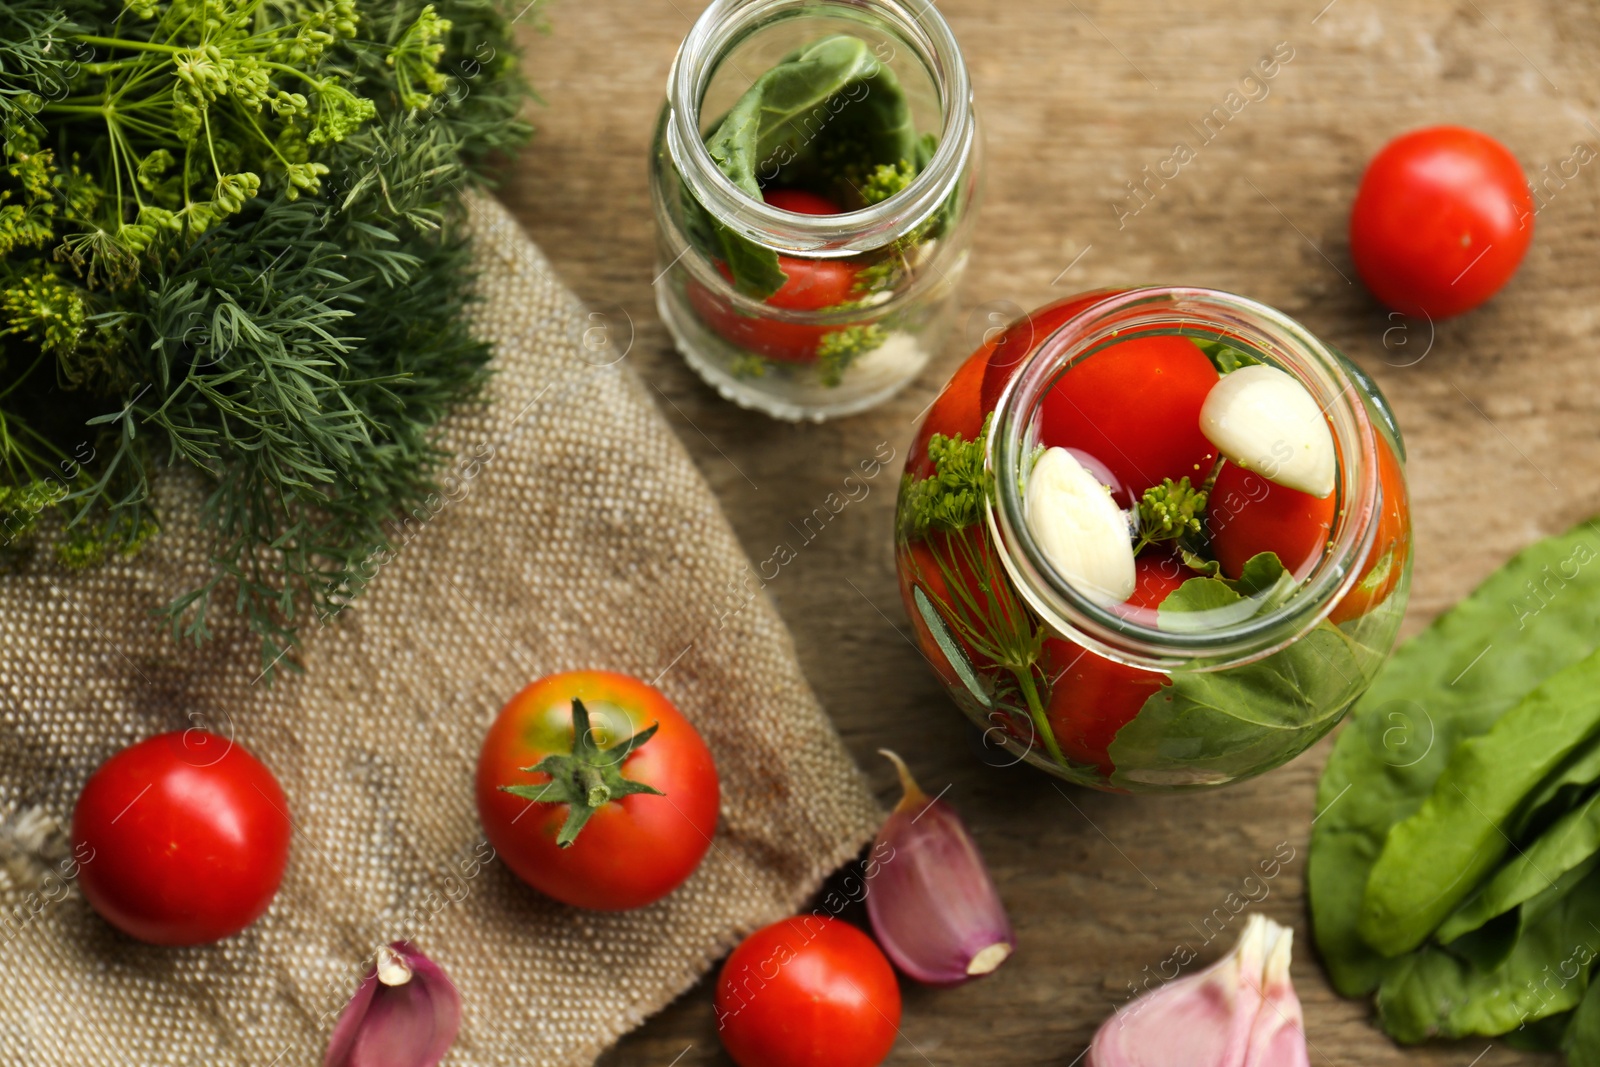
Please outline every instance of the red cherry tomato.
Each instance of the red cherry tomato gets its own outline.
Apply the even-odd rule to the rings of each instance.
[[[1532,239],[1534,206],[1524,173],[1512,154],[1492,137],[1463,127],[1443,126],[1411,131],[1391,141],[1374,157],[1362,179],[1351,214],[1350,237],[1353,260],[1367,285],[1380,301],[1402,313],[1439,319],[1468,311],[1492,297],[1515,273]]]
[[[1052,683],[1046,717],[1064,754],[1075,763],[1095,765],[1103,778],[1109,778],[1115,769],[1108,751],[1119,730],[1137,715],[1148,698],[1167,683],[1164,675],[1118,663],[1061,638],[1047,638],[1042,666]],[[1126,603],[1136,608],[1154,609],[1193,574],[1174,557],[1164,553],[1147,551],[1136,559],[1136,590]]]
[[[1286,569],[1298,578],[1304,578],[1324,551],[1335,515],[1335,493],[1321,499],[1271,482],[1259,474],[1242,469],[1229,462],[1222,465],[1207,504],[1206,519],[1214,552],[1225,577],[1237,578],[1247,560],[1262,552],[1275,552]]]
[[[284,874],[292,831],[286,798],[273,774],[241,745],[206,731],[192,730],[160,734],[116,753],[93,773],[78,799],[71,822],[75,856],[80,864],[79,887],[95,910],[111,924],[139,940],[162,945],[188,945],[218,940],[239,932],[267,911]]]
[[[758,318],[739,312],[731,301],[690,278],[685,291],[690,304],[713,331],[731,343],[776,361],[800,363],[814,362],[822,337],[841,328],[839,324],[820,326]],[[820,311],[860,297],[856,290],[858,266],[841,260],[803,258],[779,254],[778,263],[788,280],[764,302],[771,307],[794,311]],[[768,204],[797,214],[824,215],[840,213],[841,209],[827,198],[800,190],[770,190],[763,195]],[[731,284],[734,276],[726,263],[718,262],[715,269]]]
[[[1119,495],[1119,503],[1128,507],[1141,492],[1167,478],[1190,477],[1193,483],[1205,479],[1215,460],[1216,450],[1200,430],[1199,417],[1206,395],[1219,379],[1216,369],[1202,351],[1188,338],[1173,336],[1155,336],[1130,339],[1101,350],[1065,372],[1041,401],[1040,444],[1079,449],[1099,459],[1128,491]]]
[[[843,209],[833,201],[825,197],[808,191],[797,189],[772,189],[763,192],[763,199],[769,206],[793,213],[820,216],[839,214]]]
[[[660,691],[630,676],[606,671],[571,671],[548,676],[526,687],[507,703],[485,737],[476,774],[476,797],[480,818],[490,844],[520,878],[545,894],[571,905],[600,910],[625,910],[649,904],[672,891],[694,871],[709,848],[716,826],[721,795],[711,753],[695,729]],[[503,786],[536,787],[551,782],[552,775],[527,770],[547,758],[584,753],[574,701],[581,701],[591,724],[586,736],[597,750],[581,774],[613,772],[625,781],[647,784],[663,794],[611,792],[567,847],[557,841],[572,808],[568,802],[539,802],[503,790]],[[613,749],[654,725],[657,732],[617,764]]]
[[[900,992],[892,968],[878,946],[860,930],[837,919],[811,915],[781,920],[750,935],[731,953],[720,974],[714,999],[720,1037],[727,1052],[740,1067],[874,1067],[885,1059],[894,1043],[902,1011]]]
[[[1006,385],[1032,352],[1056,330],[1094,304],[1118,294],[1124,290],[1105,289],[1087,292],[1064,298],[1028,313],[1001,334],[979,349],[979,354],[987,353],[987,368],[982,386],[981,401],[982,411],[994,411]]]
[[[926,450],[927,441],[936,433],[951,437],[958,433],[966,440],[973,440],[981,431],[985,413],[993,410],[1007,381],[1040,342],[1089,305],[1115,293],[1109,289],[1068,297],[1024,315],[1002,330],[988,334],[975,352],[966,359],[939,395],[919,429],[909,453],[907,471],[919,478],[931,473]]]
[[[1402,468],[1389,442],[1381,434],[1377,437],[1379,469],[1383,498],[1374,542],[1365,559],[1357,582],[1330,614],[1330,619],[1337,624],[1362,616],[1388,598],[1398,582],[1410,549],[1410,528],[1407,489]]]

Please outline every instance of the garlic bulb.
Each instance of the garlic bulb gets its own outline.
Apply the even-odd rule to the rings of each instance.
[[[445,1056],[459,1031],[462,1004],[457,989],[440,967],[404,940],[378,948],[375,963],[336,1022],[324,1060],[324,1067],[436,1067]]]
[[[1119,1009],[1098,1031],[1087,1055],[1087,1067],[1310,1067],[1301,1008],[1289,976],[1293,931],[1259,915],[1251,915],[1234,949],[1207,970],[1170,981]]]
[[[1252,364],[1225,374],[1208,392],[1200,414],[1200,429],[1225,457],[1241,468],[1259,473],[1270,481],[1323,499],[1335,489],[1336,459],[1333,436],[1315,399],[1298,380],[1282,370],[1262,364]]]
[[[1106,605],[1123,603],[1133,593],[1137,579],[1128,518],[1111,497],[1110,491],[1066,448],[1051,447],[1040,456],[1028,478],[1025,495],[1026,519],[1034,538],[1050,564],[1084,594]]]
[[[975,842],[951,807],[923,793],[900,758],[888,750],[880,751],[897,766],[903,797],[879,834],[869,866],[871,881],[865,904],[876,936],[885,953],[909,977],[928,984],[954,984],[994,972],[1012,953],[1016,943],[1010,922]]]

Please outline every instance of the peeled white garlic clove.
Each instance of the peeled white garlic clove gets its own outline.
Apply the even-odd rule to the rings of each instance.
[[[1323,499],[1334,490],[1337,463],[1332,435],[1314,398],[1299,381],[1284,371],[1262,364],[1251,364],[1224,375],[1208,392],[1200,414],[1200,429],[1228,460],[1277,484]]]
[[[1259,915],[1252,915],[1233,950],[1205,971],[1169,981],[1123,1007],[1103,1024],[1090,1046],[1086,1067],[1309,1067],[1300,1005],[1288,975],[1293,931]]]
[[[1115,503],[1109,491],[1067,449],[1052,446],[1041,455],[1028,478],[1025,496],[1027,520],[1032,534],[1049,563],[1083,593],[1105,604],[1121,604],[1133,593],[1136,581],[1135,562],[1127,517]]]

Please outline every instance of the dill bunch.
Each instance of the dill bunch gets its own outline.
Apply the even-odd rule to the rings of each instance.
[[[489,350],[470,335],[462,314],[471,298],[470,255],[460,231],[462,193],[531,133],[519,114],[532,93],[520,73],[510,20],[496,0],[128,0],[0,0],[0,552],[13,559],[35,550],[52,512],[61,531],[51,546],[60,563],[81,567],[135,552],[160,530],[150,488],[156,469],[181,464],[200,470],[211,488],[201,519],[210,542],[211,576],[160,609],[176,635],[205,640],[217,609],[236,608],[260,637],[265,671],[285,657],[306,619],[336,613],[362,588],[362,563],[387,547],[386,523],[426,501],[442,454],[434,438],[438,421],[482,386]]]

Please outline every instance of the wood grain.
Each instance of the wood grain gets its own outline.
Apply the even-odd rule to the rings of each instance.
[[[1236,291],[1279,306],[1349,353],[1377,378],[1397,409],[1408,441],[1418,555],[1410,631],[1454,601],[1518,548],[1600,510],[1600,395],[1591,343],[1597,327],[1599,161],[1547,186],[1533,247],[1519,275],[1490,306],[1436,328],[1392,322],[1355,281],[1344,226],[1363,163],[1391,135],[1413,126],[1459,121],[1503,138],[1541,184],[1580,142],[1600,148],[1597,9],[1584,2],[1353,0],[1260,3],[1079,0],[946,0],[940,5],[966,51],[986,132],[986,203],[964,302],[972,321],[939,362],[897,399],[870,414],[819,426],[783,425],[723,403],[675,355],[652,306],[653,251],[645,159],[670,60],[698,10],[695,0],[554,0],[547,35],[528,34],[527,66],[546,100],[536,142],[509,177],[502,193],[569,282],[618,331],[631,332],[630,358],[712,483],[752,558],[765,558],[851,469],[883,444],[902,455],[917,419],[995,308],[1028,307],[1082,288],[1144,282],[1197,283]],[[1205,921],[1275,851],[1294,850],[1258,908],[1299,932],[1295,970],[1316,1064],[1499,1066],[1543,1060],[1484,1042],[1402,1052],[1369,1024],[1367,1006],[1335,997],[1306,945],[1303,858],[1325,744],[1280,772],[1215,794],[1173,801],[1119,798],[1058,786],[1040,773],[983,766],[960,719],[908,641],[891,565],[892,468],[813,539],[769,587],[826,708],[887,801],[893,778],[874,750],[891,745],[963,812],[981,841],[1018,928],[1020,953],[990,980],[950,991],[907,987],[905,1017],[891,1064],[1073,1065],[1102,1018],[1182,943],[1212,959],[1234,936]],[[610,1067],[723,1064],[704,982],[605,1057]],[[1207,144],[1191,128],[1282,42],[1294,56]],[[1128,186],[1184,142],[1197,156],[1119,226]]]

